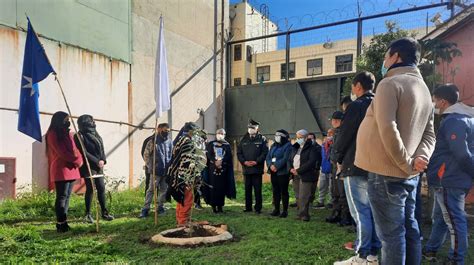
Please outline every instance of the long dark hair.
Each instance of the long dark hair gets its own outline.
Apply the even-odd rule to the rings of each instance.
[[[50,125],[48,129],[47,134],[53,131],[54,131],[59,141],[61,141],[65,139],[69,132],[69,126],[65,121],[65,120],[69,115],[65,112],[61,111],[57,111],[59,112],[54,113],[52,117]]]

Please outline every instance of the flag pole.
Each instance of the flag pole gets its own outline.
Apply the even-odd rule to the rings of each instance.
[[[77,138],[79,141],[81,148],[83,151],[84,156],[83,157],[86,163],[87,168],[89,175],[88,179],[89,178],[91,182],[92,186],[92,197],[97,197],[94,194],[96,190],[95,183],[95,182],[92,176],[92,173],[89,161],[86,154],[87,150],[86,150],[81,136],[78,131],[74,121],[72,117],[72,113],[65,95],[64,91],[56,73],[54,73],[55,79],[55,80],[58,84],[66,106],[68,113],[75,132],[78,136]],[[99,215],[97,202],[97,198],[94,201],[94,203],[96,211],[96,232],[99,232]]]
[[[83,151],[84,155],[83,159],[85,160],[89,176],[88,178],[93,182],[91,167],[90,169],[90,164],[86,154],[86,150],[81,136],[78,131],[74,121],[72,117],[72,113],[65,95],[64,91],[60,82],[58,78],[57,73],[53,70],[52,72],[55,77],[55,80],[58,84],[66,106],[73,128],[75,132],[78,136],[77,138]],[[98,197],[95,201],[96,215],[96,231],[99,232],[99,220],[98,207],[97,203]],[[38,36],[26,12],[25,11],[26,18],[27,16],[28,23],[34,33],[38,39],[39,44],[42,46],[42,44],[39,40]],[[43,47],[43,52],[45,57],[49,64],[50,65],[52,64],[51,63],[48,56],[44,50],[44,48]],[[93,197],[96,189],[96,188],[94,184],[95,183],[92,183],[92,195]]]
[[[154,221],[155,227],[158,223],[158,210],[157,199],[158,193],[157,195],[156,175],[156,143],[158,124],[158,120],[159,119],[155,118],[155,127],[153,143],[153,165],[152,163],[153,169],[152,174],[154,194]]]

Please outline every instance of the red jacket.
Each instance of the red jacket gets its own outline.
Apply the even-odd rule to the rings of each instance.
[[[80,179],[79,167],[83,164],[83,160],[81,155],[73,140],[73,135],[69,133],[69,137],[60,142],[57,138],[56,133],[57,132],[51,131],[46,134],[47,147],[47,151],[49,168],[49,176],[50,182],[73,180]]]

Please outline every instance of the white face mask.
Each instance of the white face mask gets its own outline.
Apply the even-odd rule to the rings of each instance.
[[[281,136],[277,135],[275,137],[275,142],[280,143],[281,143]]]
[[[257,131],[255,128],[248,128],[248,133],[251,135],[256,135]]]
[[[217,134],[216,136],[216,140],[219,141],[224,141],[225,139],[225,135],[223,134]]]
[[[436,108],[436,106],[435,102],[433,102],[434,114],[438,114],[437,115],[441,114],[441,112],[439,108]]]
[[[305,140],[304,138],[298,138],[297,140],[296,138],[296,142],[301,146],[304,144]]]
[[[350,96],[352,101],[355,101],[357,98],[358,97],[354,94],[352,92]]]

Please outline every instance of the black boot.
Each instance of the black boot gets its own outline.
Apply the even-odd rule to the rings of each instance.
[[[273,216],[279,216],[280,214],[280,210],[278,209],[274,209],[270,215]]]
[[[62,223],[58,223],[56,224],[57,232],[59,233],[63,233],[69,231],[71,229],[68,224],[69,223],[66,222]]]
[[[283,211],[279,216],[281,218],[286,218],[288,215],[287,211]]]
[[[218,213],[217,207],[216,206],[212,206],[212,209],[214,213]]]

